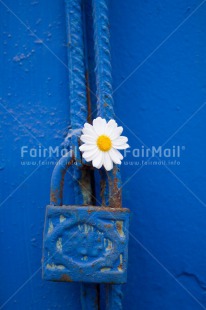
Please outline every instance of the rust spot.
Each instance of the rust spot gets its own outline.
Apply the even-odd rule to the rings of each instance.
[[[116,221],[116,227],[118,232],[121,237],[124,237],[125,235],[123,229],[123,221]]]
[[[123,257],[121,253],[120,255],[120,263],[118,267],[118,269],[121,273],[123,270]]]
[[[120,264],[118,267],[119,272],[120,271],[123,271],[123,264]]]
[[[106,186],[106,180],[102,179],[101,178],[100,185],[100,189],[101,187],[100,194],[102,201],[102,205],[105,206],[106,206],[105,196],[104,192],[105,194]]]
[[[60,188],[54,191],[51,191],[50,194],[50,201],[55,203],[57,202],[57,198],[60,198],[62,201],[63,195],[64,178],[64,177],[66,173],[68,167],[73,164],[75,160],[74,155],[73,153],[71,160],[68,163],[65,169],[63,171],[62,169],[61,175]]]
[[[50,201],[54,202],[55,204],[57,201],[56,197],[57,195],[57,190],[55,191],[51,191],[50,194]]]
[[[62,173],[60,185],[59,196],[59,197],[62,201],[63,195],[64,179],[67,169],[67,168],[73,164],[75,160],[74,155],[75,154],[73,154],[71,159],[67,165],[66,169],[63,170]]]
[[[73,282],[73,280],[68,276],[69,275],[63,274],[60,279],[61,281],[68,282]]]
[[[116,166],[115,165],[112,171],[112,175],[111,177],[111,173],[107,173],[109,186],[110,205],[111,208],[121,208],[122,206],[121,192],[121,188],[118,187],[119,180],[118,179],[117,174],[119,171],[118,167]]]
[[[104,225],[106,229],[107,227],[109,229],[113,227],[113,225],[111,224],[106,224]]]
[[[115,207],[116,208],[109,206],[91,206],[91,207],[90,209],[90,205],[85,205],[89,207],[88,208],[87,212],[90,214],[94,212],[96,213],[97,211],[99,212],[104,211],[115,213],[124,212],[122,213],[126,212],[130,212],[131,211],[127,208],[121,208],[123,207],[119,208]],[[84,206],[83,204],[82,206]]]

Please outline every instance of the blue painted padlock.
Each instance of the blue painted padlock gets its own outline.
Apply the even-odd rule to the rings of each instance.
[[[62,191],[64,175],[68,166],[72,165],[74,161],[70,153],[67,153],[60,161],[55,168],[52,176],[51,189],[51,204],[47,206],[44,232],[43,257],[43,275],[44,279],[54,281],[65,281],[70,282],[75,281],[101,283],[111,283],[116,284],[125,283],[127,278],[128,244],[129,209],[91,206],[78,206],[62,205]]]

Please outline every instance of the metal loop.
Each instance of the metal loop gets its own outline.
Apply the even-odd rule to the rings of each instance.
[[[72,151],[69,151],[58,161],[53,171],[51,179],[50,196],[50,204],[56,206],[62,206],[63,202],[63,196],[64,178],[67,170],[75,161],[75,159]]]

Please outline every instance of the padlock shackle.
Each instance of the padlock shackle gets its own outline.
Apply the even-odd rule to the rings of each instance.
[[[69,151],[63,156],[61,158],[57,163],[53,171],[51,179],[50,196],[50,204],[56,206],[61,206],[63,203],[63,195],[64,181],[64,177],[67,170],[70,166],[74,163],[75,159],[72,151]]]

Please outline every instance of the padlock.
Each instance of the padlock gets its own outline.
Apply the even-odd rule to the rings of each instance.
[[[122,284],[126,282],[127,276],[129,215],[129,209],[125,208],[115,208],[87,205],[89,206],[77,205],[63,205],[62,198],[64,178],[67,168],[75,162],[71,152],[69,152],[62,157],[55,167],[52,175],[50,196],[51,202],[46,209],[46,214],[44,231],[43,252],[43,276],[45,280],[71,282],[76,281],[85,282]]]

